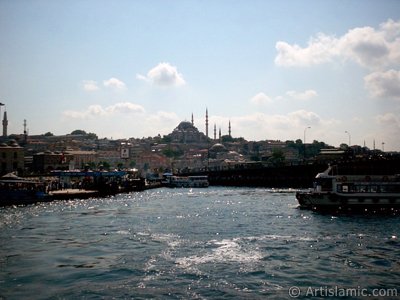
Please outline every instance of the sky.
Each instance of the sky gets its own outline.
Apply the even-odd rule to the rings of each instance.
[[[194,124],[201,132],[205,132],[205,110],[209,115],[209,136],[213,136],[214,123],[226,135],[231,121],[232,137],[243,137],[248,140],[303,140],[307,143],[317,140],[336,147],[343,143],[400,152],[400,0],[323,0],[232,0],[144,0],[74,0],[64,1],[42,0],[0,0],[0,89],[1,115],[7,110],[9,134],[21,134],[25,118],[29,135],[51,133],[61,136],[79,128],[107,139],[136,138],[169,134],[182,121],[190,121],[193,113]]]

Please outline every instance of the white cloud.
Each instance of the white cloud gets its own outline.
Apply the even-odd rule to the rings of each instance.
[[[92,80],[85,80],[82,82],[83,88],[84,90],[90,92],[99,90],[99,88],[97,82]]]
[[[149,71],[146,76],[139,74],[135,75],[137,79],[142,80],[153,83],[153,84],[161,86],[179,86],[187,84],[184,79],[182,74],[178,72],[177,68],[168,63],[162,62],[164,63],[160,63]]]
[[[250,99],[250,102],[256,105],[264,105],[270,103],[272,103],[273,100],[268,96],[264,93],[260,92]]]
[[[82,111],[73,111],[71,110],[63,112],[64,117],[68,118],[77,119],[91,119],[96,117],[109,116],[114,115],[120,113],[129,114],[142,113],[145,111],[143,107],[137,104],[132,103],[128,102],[121,102],[104,108],[100,105],[93,105],[89,106],[86,110]]]
[[[386,113],[386,114],[375,116],[375,120],[379,127],[378,131],[375,132],[373,139],[376,140],[378,149],[382,143],[386,144],[385,145],[385,150],[394,149],[398,149],[400,146],[398,136],[400,129],[400,118],[398,114],[392,113]]]
[[[311,126],[307,133],[307,142],[316,139],[320,141],[332,142],[332,136],[337,130],[340,121],[333,119],[327,119],[323,118],[313,111],[299,110],[283,114],[267,114],[259,112],[252,114],[228,118],[219,116],[212,116],[210,119],[210,124],[209,132],[211,138],[213,135],[213,124],[217,124],[217,129],[221,126],[222,130],[222,134],[227,134],[229,120],[231,121],[232,129],[232,135],[235,137],[243,137],[249,140],[260,140],[273,139],[285,141],[290,140],[303,139],[305,128]]]
[[[114,77],[111,78],[103,81],[104,86],[107,87],[112,88],[116,90],[122,90],[126,88],[126,87],[125,83],[118,79]]]
[[[389,98],[400,100],[400,71],[391,70],[384,72],[375,72],[368,75],[364,77],[364,83],[366,88],[369,92],[372,97],[376,97]]]
[[[153,136],[155,132],[162,134],[169,134],[177,125],[181,121],[177,114],[173,112],[159,111],[157,113],[145,116],[143,122],[147,127],[145,131],[147,135]]]
[[[105,109],[108,114],[123,113],[127,114],[134,113],[142,113],[144,112],[144,108],[140,105],[129,102],[120,102],[122,103],[117,103],[114,105],[110,106]]]
[[[152,115],[148,117],[148,120],[158,122],[166,122],[176,124],[179,122],[179,118],[176,113],[172,112],[159,111],[154,115]]]
[[[255,105],[260,105],[258,106],[264,105],[278,101],[284,100],[284,96],[277,96],[273,98],[269,96],[262,92],[260,92],[250,99],[250,102]],[[284,94],[289,97],[293,99],[300,100],[308,100],[310,99],[318,96],[318,94],[315,90],[309,89],[310,90],[306,90],[303,92],[293,91],[288,91]]]
[[[389,51],[389,46],[386,41],[382,32],[379,32],[370,27],[364,27],[362,28],[356,28],[349,31],[340,41],[338,46],[342,51],[342,55],[357,62],[361,65],[368,68],[373,68],[381,66],[387,63]]]
[[[319,115],[313,112],[308,111],[304,110],[297,110],[299,111],[292,112],[288,114],[288,118],[291,120],[292,124],[295,124],[301,126],[306,125],[314,125],[321,124],[322,120]]]
[[[395,128],[395,129],[397,133],[400,128],[400,117],[392,113],[387,113],[383,115],[378,115],[376,118],[376,122],[377,120],[378,124],[386,126],[391,128]]]
[[[317,96],[318,96],[317,92],[314,90],[307,90],[303,92],[291,91],[285,92],[287,93],[285,94],[294,99],[303,100],[308,100]]]
[[[276,43],[276,47],[278,54],[274,61],[278,65],[288,67],[301,67],[319,64],[327,62],[331,60],[332,56],[336,55],[336,50],[337,39],[320,33],[316,38],[311,38],[308,43],[307,47],[303,48],[296,44],[291,45],[283,41],[279,41]]]
[[[400,61],[400,21],[396,22],[390,19],[384,23],[380,24],[379,28],[365,27],[355,28],[350,30],[340,38],[319,33],[315,38],[311,37],[306,47],[302,47],[296,44],[292,45],[283,41],[277,41],[276,46],[278,53],[275,59],[275,63],[280,66],[291,67],[302,67],[320,64],[329,62],[335,59],[351,60],[356,62],[362,66],[372,69],[378,69],[393,65],[399,65]]]

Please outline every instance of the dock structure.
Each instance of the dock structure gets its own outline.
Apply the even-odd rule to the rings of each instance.
[[[84,199],[91,198],[99,196],[99,191],[95,190],[72,189],[67,189],[50,191],[49,194],[52,198],[54,200],[60,200],[79,199]]]

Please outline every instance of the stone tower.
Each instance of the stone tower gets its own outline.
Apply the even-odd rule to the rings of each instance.
[[[8,124],[7,113],[8,112],[4,111],[4,117],[2,122],[3,128],[3,137],[7,137],[7,128]]]

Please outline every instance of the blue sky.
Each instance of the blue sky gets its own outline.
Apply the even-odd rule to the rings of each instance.
[[[0,1],[0,101],[5,103],[9,121],[8,133],[21,133],[26,118],[30,134],[43,134],[49,131],[57,135],[66,134],[78,129],[96,133],[99,137],[116,138],[143,137],[168,134],[183,120],[190,120],[192,112],[198,130],[205,132],[205,109],[209,111],[210,133],[214,124],[226,135],[231,120],[233,136],[254,140],[274,139],[287,140],[303,139],[306,127],[306,142],[317,140],[336,146],[349,142],[373,148],[374,140],[376,148],[400,151],[400,1],[288,1],[238,1],[121,1],[49,1]]]

